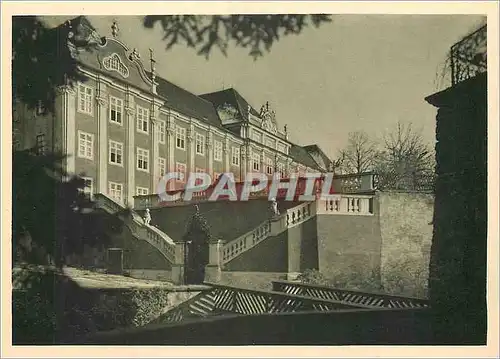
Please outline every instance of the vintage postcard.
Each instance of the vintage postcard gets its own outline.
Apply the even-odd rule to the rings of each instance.
[[[246,2],[2,2],[2,356],[48,357],[100,356],[288,356],[498,356],[498,2]]]

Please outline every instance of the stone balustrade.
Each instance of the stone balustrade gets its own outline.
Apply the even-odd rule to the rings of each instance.
[[[321,199],[317,201],[317,214],[328,214],[351,215],[373,215],[373,195],[354,195],[356,194],[348,195],[343,194],[329,199]]]

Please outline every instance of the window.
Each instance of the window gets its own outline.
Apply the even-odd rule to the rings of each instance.
[[[122,125],[123,109],[123,100],[110,96],[110,122],[111,122]]]
[[[166,141],[166,125],[165,121],[161,120],[159,120],[158,123],[158,138],[160,143],[164,144]]]
[[[222,142],[220,141],[214,140],[214,160],[220,162],[222,161],[222,150],[223,152]]]
[[[286,153],[286,149],[284,144],[280,143],[278,145],[278,151],[284,153]]]
[[[93,151],[94,135],[86,132],[78,131],[78,157],[92,160],[93,158]]]
[[[261,133],[258,132],[254,130],[252,130],[252,139],[255,141],[260,143],[262,140],[262,138]]]
[[[198,134],[197,132],[196,137],[196,154],[200,155],[204,155],[204,151],[205,137],[203,134]]]
[[[137,187],[136,190],[136,195],[139,196],[145,196],[149,194],[149,189],[144,187]]]
[[[148,130],[149,110],[140,106],[137,106],[137,130],[140,132],[144,133],[148,133],[149,131]]]
[[[179,149],[185,150],[186,136],[186,129],[182,127],[178,126],[176,126],[176,147]]]
[[[140,148],[137,148],[137,169],[140,170],[144,171],[148,171],[149,167],[149,150],[144,149]]]
[[[109,143],[109,152],[110,156],[109,159],[110,163],[118,165],[123,166],[123,143],[118,142],[110,140]]]
[[[253,154],[252,157],[252,167],[253,171],[260,171],[260,158],[259,154]]]
[[[84,195],[87,199],[91,200],[92,199],[93,191],[93,179],[89,177],[82,177],[82,178],[84,182],[84,187],[81,189],[79,189]]]
[[[196,173],[204,173],[206,172],[205,169],[201,168],[198,168],[198,166],[195,170]],[[202,184],[203,183],[201,179],[197,178],[195,182],[196,187],[197,186]]]
[[[273,170],[273,160],[269,158],[266,158],[266,174],[268,175],[272,175],[274,171]]]
[[[184,174],[184,180],[182,182],[186,180],[186,164],[177,162],[176,165],[176,172],[179,172]]]
[[[231,161],[232,165],[237,166],[241,165],[240,164],[240,149],[237,147],[232,147],[232,159]]]
[[[41,155],[45,154],[46,150],[45,134],[38,134],[36,137],[36,143],[35,147],[36,153],[37,155]]]
[[[84,113],[91,115],[93,114],[93,90],[91,87],[81,84],[79,84],[78,91],[78,111]]]
[[[277,169],[280,175],[280,177],[284,178],[286,174],[285,171],[285,165],[282,163],[278,163],[277,165]]]
[[[113,182],[109,182],[108,189],[108,193],[111,198],[117,202],[121,203],[123,198],[123,185],[120,183]]]
[[[42,100],[38,100],[37,103],[35,113],[37,116],[41,116],[46,114],[46,109],[44,105]]]
[[[158,166],[159,176],[157,177],[162,177],[166,175],[166,159],[162,157],[159,157],[158,160]]]

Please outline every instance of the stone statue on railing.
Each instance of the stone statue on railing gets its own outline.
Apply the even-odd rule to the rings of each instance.
[[[271,201],[271,210],[273,214],[273,216],[277,216],[276,217],[280,215],[279,209],[278,208],[278,204],[275,198],[272,198]]]
[[[146,225],[150,225],[151,220],[151,216],[149,208],[146,208],[146,210],[144,218],[144,222]]]

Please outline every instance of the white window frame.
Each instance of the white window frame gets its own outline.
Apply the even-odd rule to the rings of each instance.
[[[136,186],[136,196],[145,196],[149,195],[149,188],[145,187]]]
[[[285,145],[282,143],[278,143],[277,146],[277,150],[280,152],[284,153],[288,152],[286,150],[286,145]]]
[[[166,175],[166,158],[162,157],[158,157],[158,177],[161,178]]]
[[[187,168],[186,163],[178,162],[176,162],[176,172],[180,172],[184,174],[184,180],[177,180],[180,182],[186,182],[187,180]]]
[[[149,109],[146,108],[141,106],[137,105],[136,116],[136,126],[137,132],[147,134],[149,134]],[[144,124],[146,124],[146,130],[144,130]]]
[[[86,194],[91,201],[93,199],[94,181],[92,177],[82,177],[82,180],[84,180],[84,187],[81,189],[80,190],[85,196]],[[86,186],[86,182],[90,182],[90,186]]]
[[[274,172],[274,167],[273,160],[271,158],[267,157],[265,159],[265,171],[267,175],[272,175]]]
[[[149,150],[143,148],[137,147],[136,152],[136,166],[137,170],[145,172],[149,172],[150,170]],[[144,167],[144,163],[146,164],[145,168],[144,168],[140,166],[141,162],[141,160]]]
[[[221,141],[215,140],[214,141],[214,161],[221,162],[222,162],[223,155],[223,145]]]
[[[253,153],[251,159],[252,157],[252,170],[258,172],[260,172],[260,156],[261,155]]]
[[[275,149],[276,147],[276,140],[270,137],[266,137],[266,140],[265,145],[270,148]]]
[[[78,157],[90,160],[94,160],[94,134],[78,130]],[[88,135],[90,139],[90,153],[91,151],[90,157],[87,153],[89,139],[82,139],[81,136],[83,135],[87,137]],[[80,148],[83,140],[84,142],[85,150],[83,154],[81,153]]]
[[[123,203],[123,183],[121,183],[109,181],[108,184],[108,193],[111,199],[112,199],[117,202],[122,203]],[[116,193],[114,192],[118,191],[118,187],[119,189],[119,199],[114,196],[113,193]],[[112,187],[115,187],[115,189],[112,189]]]
[[[177,149],[186,150],[186,128],[185,128],[181,126],[176,126],[175,131],[175,145]],[[183,144],[181,145],[183,146],[179,146],[179,143]]]
[[[82,83],[78,83],[78,96],[77,111],[92,116],[94,112],[94,90],[93,88]],[[84,104],[82,109],[82,99]]]
[[[196,133],[195,136],[195,151],[196,155],[204,156],[205,154],[205,137],[204,135],[200,133]]]
[[[124,147],[122,142],[115,141],[113,140],[109,140],[109,151],[108,158],[109,164],[110,164],[122,167],[124,166],[124,151],[123,149]],[[116,150],[115,157],[116,161],[118,159],[118,155],[120,155],[121,162],[113,162],[112,159],[113,150]]]
[[[114,124],[118,125],[123,126],[124,103],[122,99],[112,96],[110,96],[109,109],[109,121]],[[116,117],[119,113],[120,121],[113,120],[112,117],[112,113],[114,109]]]
[[[163,120],[158,120],[158,137],[159,143],[164,144],[166,143],[166,122]]]
[[[280,176],[280,177],[284,177],[286,176],[285,165],[282,163],[278,162],[277,167],[278,172]]]
[[[231,165],[239,167],[240,165],[240,148],[238,147],[233,146],[232,148],[231,157]]]

